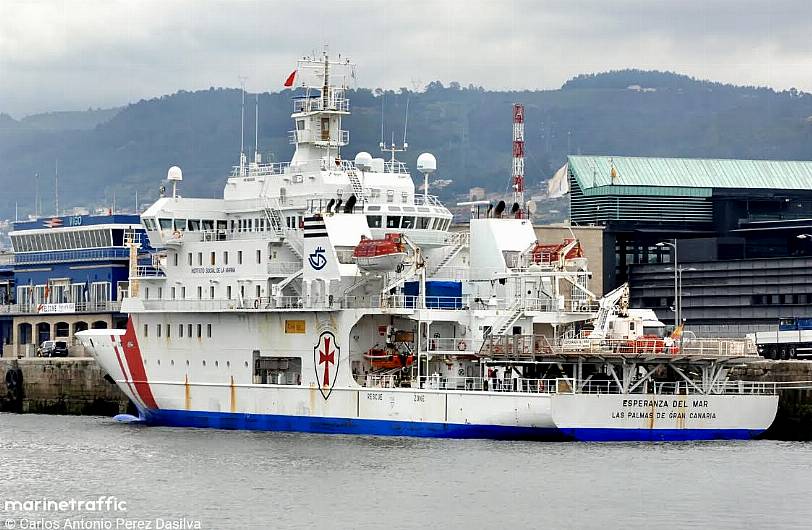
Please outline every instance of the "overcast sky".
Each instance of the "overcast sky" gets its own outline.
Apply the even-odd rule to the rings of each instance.
[[[432,80],[468,82],[491,89],[556,88],[575,74],[626,68],[670,70],[710,80],[812,91],[812,0],[540,0],[536,1],[506,0],[328,0],[281,1],[271,0],[222,1],[202,0],[0,0],[0,111],[18,117],[35,112],[115,106],[184,89],[191,90],[219,86],[239,86],[238,76],[246,76],[248,91],[277,91],[298,57],[329,43],[331,50],[352,58],[358,65],[358,85],[373,88],[421,87]]]

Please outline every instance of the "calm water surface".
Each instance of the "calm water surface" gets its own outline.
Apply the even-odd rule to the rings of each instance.
[[[119,424],[108,418],[0,414],[0,530],[6,519],[14,519],[18,528],[33,521],[113,520],[123,514],[4,513],[4,500],[62,499],[92,499],[105,494],[127,501],[126,519],[154,521],[189,519],[200,521],[202,528],[490,528],[801,528],[812,527],[812,443],[763,441],[739,443],[605,444],[509,442],[336,436],[158,428]]]

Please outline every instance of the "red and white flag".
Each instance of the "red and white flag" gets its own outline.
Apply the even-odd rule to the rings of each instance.
[[[286,79],[284,83],[284,87],[292,87],[294,83],[297,72],[296,68]]]

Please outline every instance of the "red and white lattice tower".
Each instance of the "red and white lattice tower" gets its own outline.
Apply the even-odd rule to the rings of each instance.
[[[525,149],[524,140],[524,105],[516,102],[513,106],[513,147],[512,170],[512,185],[514,192],[514,202],[519,204],[519,209],[515,216],[522,218],[525,206],[524,199],[524,171],[525,167],[524,160]]]

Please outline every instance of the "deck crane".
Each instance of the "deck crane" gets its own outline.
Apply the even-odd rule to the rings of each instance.
[[[606,338],[609,330],[610,321],[610,317],[615,311],[618,316],[624,317],[628,316],[629,294],[629,287],[628,283],[624,283],[601,298],[599,302],[599,309],[594,320],[594,329],[587,335],[591,339],[602,339]]]

